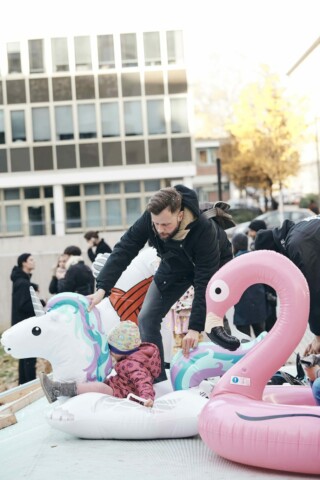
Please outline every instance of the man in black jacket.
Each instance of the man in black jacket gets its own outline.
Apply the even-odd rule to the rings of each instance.
[[[264,249],[273,250],[285,255],[299,268],[306,278],[310,292],[310,302],[309,325],[311,331],[314,335],[314,340],[307,347],[304,355],[315,354],[320,353],[320,257],[319,253],[320,237],[320,216],[301,221],[296,224],[289,220],[285,220],[280,228],[276,228],[272,230],[258,231],[255,243],[255,249],[260,250]]]
[[[183,355],[188,356],[190,349],[197,347],[199,339],[199,333],[204,330],[206,315],[206,305],[205,294],[207,285],[211,277],[219,268],[220,255],[217,236],[217,231],[211,220],[200,214],[198,199],[195,191],[182,185],[178,185],[173,188],[169,187],[160,190],[151,197],[145,211],[138,220],[134,223],[115,246],[106,263],[97,278],[97,290],[95,294],[89,297],[91,301],[90,310],[109,294],[122,273],[147,242],[156,249],[161,261],[146,295],[143,305],[138,318],[141,337],[143,341],[156,344],[160,351],[162,363],[162,371],[157,381],[166,380],[164,365],[163,345],[160,330],[162,320],[172,306],[190,286],[194,286],[194,298],[189,323],[189,330],[182,342]]]
[[[85,233],[84,237],[86,240],[89,246],[87,253],[88,253],[88,257],[90,258],[91,262],[95,262],[94,261],[98,255],[98,254],[111,253],[112,250],[109,245],[105,242],[103,238],[101,239],[100,239],[98,231],[89,231]]]
[[[17,265],[13,267],[10,278],[12,282],[12,308],[11,323],[14,325],[22,321],[35,315],[30,293],[30,285],[38,292],[38,285],[31,282],[31,273],[35,267],[35,262],[31,253],[22,253],[17,260]],[[36,358],[19,359],[19,385],[35,379],[36,377]]]

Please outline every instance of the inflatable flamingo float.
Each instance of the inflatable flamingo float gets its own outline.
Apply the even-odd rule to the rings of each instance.
[[[207,404],[202,411],[199,418],[199,431],[203,440],[213,451],[230,460],[249,465],[286,471],[313,474],[320,474],[320,409],[314,406],[306,405],[268,403],[263,397],[265,386],[270,378],[286,361],[300,341],[306,329],[309,309],[309,291],[305,278],[295,265],[283,255],[269,251],[258,251],[239,257],[228,263],[213,276],[208,285],[207,292],[207,311],[213,316],[223,317],[224,313],[233,305],[238,302],[244,290],[254,283],[267,283],[276,290],[280,300],[280,314],[274,327],[267,336],[230,369],[226,372],[215,387]],[[291,391],[291,386],[277,387],[281,390]]]

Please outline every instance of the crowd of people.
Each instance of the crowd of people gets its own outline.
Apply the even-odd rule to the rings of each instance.
[[[138,328],[131,322],[123,322],[108,337],[109,347],[116,363],[116,375],[112,381],[108,379],[100,385],[55,384],[45,374],[40,377],[49,402],[64,392],[71,396],[88,391],[102,391],[121,398],[127,395],[128,391],[146,394],[146,406],[152,406],[154,397],[151,384],[166,380],[163,344],[160,330],[162,321],[169,312],[173,312],[172,328],[177,337],[184,356],[188,358],[190,350],[196,348],[203,332],[206,318],[206,286],[213,275],[225,263],[240,255],[249,255],[252,250],[268,249],[275,250],[285,255],[297,265],[305,276],[310,289],[310,310],[309,323],[314,339],[304,352],[304,356],[320,354],[320,258],[316,251],[320,233],[320,223],[318,217],[295,224],[287,219],[280,228],[269,230],[262,221],[252,221],[246,234],[238,234],[229,242],[223,229],[211,219],[201,213],[196,192],[182,184],[158,190],[150,199],[144,212],[124,234],[112,249],[94,230],[83,235],[89,246],[87,254],[92,263],[99,253],[109,253],[108,257],[95,282],[91,268],[85,263],[79,247],[71,245],[65,248],[55,265],[49,288],[51,294],[69,291],[86,295],[90,302],[89,311],[107,297],[123,272],[146,244],[155,248],[160,262],[143,302],[138,318]],[[270,331],[276,320],[277,294],[269,285],[258,284],[247,289],[234,309],[234,325],[242,332],[250,336],[258,336],[263,330]],[[36,265],[31,253],[24,253],[17,258],[17,265],[12,269],[11,279],[13,283],[12,304],[12,325],[34,314],[29,292],[30,284],[38,291],[38,286],[31,283],[31,275]],[[19,384],[35,378],[35,358],[19,361]],[[315,391],[320,368],[312,376],[310,372],[316,369],[307,365],[306,369]],[[128,358],[134,359],[135,369],[127,373]],[[130,338],[125,347],[117,342],[121,336]],[[146,357],[156,359],[153,363],[157,367],[149,369]],[[142,368],[149,370],[143,374],[144,385],[139,385]],[[120,377],[126,370],[126,379],[124,384]],[[116,382],[127,386],[122,390]]]

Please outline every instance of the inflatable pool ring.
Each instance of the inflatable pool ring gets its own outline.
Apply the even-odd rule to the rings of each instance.
[[[170,374],[172,386],[174,390],[183,390],[198,386],[202,380],[212,377],[220,377],[237,362],[268,334],[264,332],[256,338],[248,342],[241,343],[239,348],[235,351],[231,352],[211,342],[200,342],[197,348],[191,351],[188,358],[183,355],[181,350],[175,354],[171,361]]]
[[[198,416],[208,400],[203,396],[201,391],[190,390],[181,392],[172,392],[155,399],[154,405],[151,409],[131,400],[121,399],[98,393],[85,393],[69,399],[63,403],[50,408],[46,415],[48,423],[53,427],[64,432],[77,437],[89,439],[145,439],[178,438],[190,437],[198,434]]]
[[[305,278],[297,267],[283,255],[270,251],[255,251],[247,255],[238,257],[221,268],[211,279],[207,288],[207,310],[220,318],[233,305],[238,302],[244,290],[254,283],[265,283],[276,289],[280,302],[280,314],[274,327],[264,339],[229,370],[223,376],[215,387],[208,403],[201,412],[199,419],[199,431],[203,440],[213,451],[232,461],[259,467],[301,473],[320,474],[320,411],[309,403],[305,405],[267,403],[262,398],[268,380],[287,360],[301,340],[306,330],[309,311],[309,291]],[[292,391],[292,386],[277,386],[278,392]],[[303,389],[304,395],[307,387],[297,387]]]

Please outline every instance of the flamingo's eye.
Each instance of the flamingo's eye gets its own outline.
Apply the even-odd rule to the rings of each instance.
[[[217,280],[213,282],[212,283],[209,288],[209,294],[211,299],[216,302],[221,302],[227,299],[229,295],[229,288],[226,282],[222,280]]]
[[[33,335],[35,336],[39,336],[41,333],[41,328],[37,326],[35,327],[33,327],[32,332]]]

